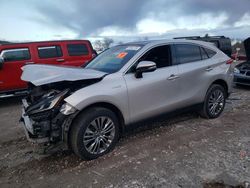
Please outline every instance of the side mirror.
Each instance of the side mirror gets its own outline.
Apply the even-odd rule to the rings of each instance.
[[[156,70],[156,63],[155,63],[151,61],[142,61],[137,65],[136,70],[135,77],[138,78],[142,78],[142,73],[147,72],[152,72]]]
[[[0,56],[0,69],[2,69],[4,62],[4,58]]]

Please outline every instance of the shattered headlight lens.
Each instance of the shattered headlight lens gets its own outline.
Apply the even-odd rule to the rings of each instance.
[[[48,110],[52,110],[51,109],[56,107],[64,98],[65,96],[68,92],[68,90],[66,90],[54,96],[51,96],[42,101],[35,105],[34,105],[27,109],[26,113],[29,114],[33,114],[43,112]]]
[[[61,113],[65,115],[69,115],[74,113],[78,110],[76,108],[71,105],[67,103],[66,103],[64,104],[63,104],[60,110]]]

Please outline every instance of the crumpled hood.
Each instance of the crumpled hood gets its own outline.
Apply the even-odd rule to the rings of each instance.
[[[82,80],[95,79],[100,78],[107,74],[107,73],[91,69],[87,69],[74,67],[66,67],[60,66],[46,65],[38,64],[36,65],[27,65],[23,67],[22,68],[23,72],[21,78],[24,81],[30,82],[35,85],[37,86],[63,81],[75,81]]]

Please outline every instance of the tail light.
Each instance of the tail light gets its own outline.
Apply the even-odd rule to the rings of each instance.
[[[226,63],[227,64],[231,64],[235,61],[233,59],[229,59]]]

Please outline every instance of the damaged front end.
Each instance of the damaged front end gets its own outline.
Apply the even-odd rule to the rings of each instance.
[[[100,81],[106,74],[101,74],[90,77],[86,77],[82,76],[79,80],[72,80],[73,76],[71,75],[71,79],[67,81],[67,76],[70,76],[69,74],[64,75],[61,80],[52,81],[51,83],[47,80],[43,84],[40,76],[39,80],[33,78],[28,78],[30,70],[24,69],[23,76],[23,80],[28,81],[29,89],[29,93],[27,97],[21,101],[23,102],[22,110],[22,114],[21,118],[27,139],[34,143],[42,143],[46,145],[53,145],[67,141],[67,132],[70,125],[74,117],[78,114],[78,110],[63,100],[76,91],[80,89]],[[46,73],[48,73],[48,66],[46,66]],[[41,68],[39,71],[41,72]],[[59,74],[57,70],[58,76]],[[71,71],[71,73],[75,73]]]
[[[95,83],[101,80],[102,78],[97,79],[86,80],[71,82],[65,82],[67,81],[57,83],[42,85],[44,86],[35,86],[32,84],[28,84],[30,85],[29,94],[26,98],[22,100],[23,105],[21,121],[23,122],[25,133],[29,141],[36,143],[42,143],[50,145],[58,143],[63,141],[67,141],[67,136],[65,136],[69,126],[71,123],[74,117],[78,114],[78,110],[63,100],[74,92],[79,89]],[[69,87],[66,89],[64,88]]]
[[[26,98],[22,100],[23,105],[21,121],[25,122],[24,123],[24,127],[26,135],[29,141],[37,143],[56,143],[63,140],[63,128],[62,126],[67,117],[71,114],[77,111],[74,107],[70,107],[62,100],[69,95],[70,91],[69,89],[66,89],[62,91],[52,90],[38,98],[38,96],[30,95]]]

